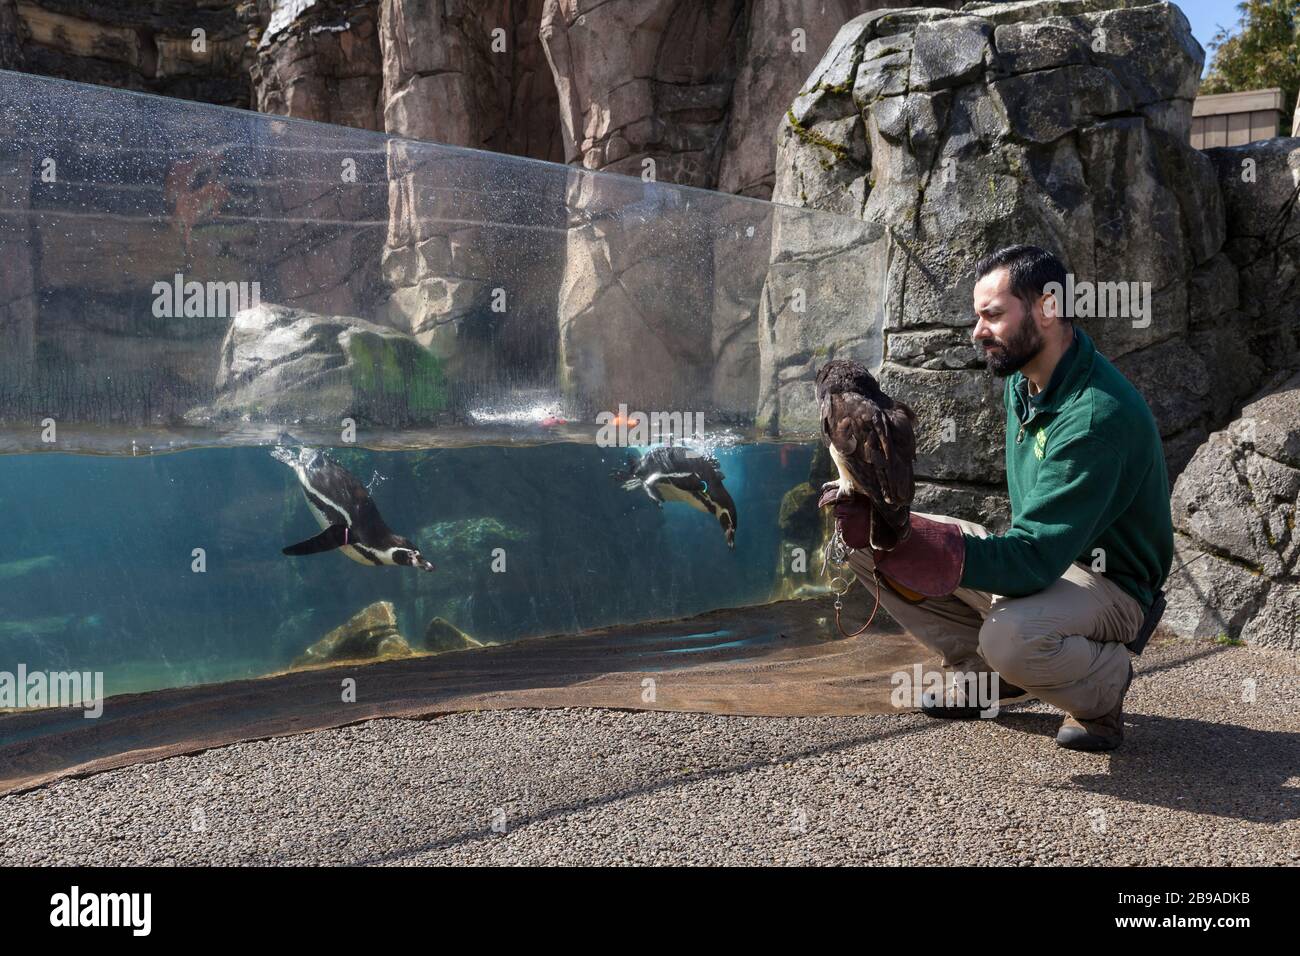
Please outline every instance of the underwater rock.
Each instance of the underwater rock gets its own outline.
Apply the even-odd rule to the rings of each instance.
[[[783,539],[812,539],[821,529],[820,511],[817,506],[819,492],[810,483],[802,483],[789,490],[782,499],[779,516],[779,522]]]
[[[465,633],[441,617],[435,617],[428,624],[424,632],[423,649],[439,653],[458,650],[484,647],[484,643],[479,641]]]
[[[20,577],[38,571],[47,571],[57,567],[58,559],[50,554],[37,557],[0,563],[0,581],[10,578]]]
[[[379,660],[412,656],[413,652],[407,641],[398,631],[394,607],[391,602],[381,601],[371,605],[356,614],[345,623],[331,631],[294,660],[291,670],[339,661],[364,660]]]
[[[51,635],[64,633],[78,621],[77,615],[53,615],[22,620],[8,620],[0,621],[0,637],[39,636]],[[91,618],[85,618],[85,622],[90,622]]]
[[[808,480],[793,487],[782,498],[778,519],[781,532],[781,543],[771,600],[798,599],[826,592],[828,581],[821,573],[823,549],[834,529],[832,509],[819,509],[817,505],[822,485],[837,475],[826,444],[818,443],[810,464]],[[802,559],[796,561],[801,551]]]
[[[197,422],[236,415],[336,426],[341,418],[352,417],[371,424],[397,426],[436,421],[445,407],[446,385],[440,363],[408,335],[354,317],[326,316],[277,305],[261,305],[237,312],[223,341],[216,381],[217,398],[212,405],[187,414],[187,420]]]
[[[505,524],[495,517],[483,516],[473,518],[440,522],[427,526],[419,531],[416,539],[423,543],[422,553],[440,569],[440,575],[428,583],[432,585],[459,586],[459,582],[469,580],[473,571],[494,548],[532,537],[529,533],[515,526]]]

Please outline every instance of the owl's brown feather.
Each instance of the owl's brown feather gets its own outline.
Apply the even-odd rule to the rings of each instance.
[[[842,473],[851,481],[854,492],[865,495],[872,504],[870,545],[877,550],[892,550],[910,531],[910,506],[914,497],[915,417],[908,405],[885,396],[866,368],[859,363],[838,360],[827,363],[817,374],[817,393],[823,434]]]

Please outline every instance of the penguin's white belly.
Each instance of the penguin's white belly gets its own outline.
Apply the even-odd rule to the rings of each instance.
[[[334,524],[340,523],[337,515],[328,515],[318,508],[310,496],[304,493],[309,509],[323,531]],[[375,566],[373,562],[351,545],[345,545],[336,549],[355,562],[369,566]],[[302,481],[305,493],[307,487],[306,482]]]
[[[709,513],[709,509],[698,497],[679,488],[664,479],[656,484],[656,490],[665,501],[676,501],[684,503],[704,513]]]
[[[375,564],[350,545],[345,545],[337,549],[342,553],[356,562],[369,566],[373,566]]]

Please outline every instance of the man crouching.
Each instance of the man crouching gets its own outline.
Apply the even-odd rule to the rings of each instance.
[[[980,525],[945,516],[912,513],[910,534],[892,551],[874,551],[869,547],[870,504],[864,497],[828,497],[855,573],[869,580],[878,570],[883,583],[881,602],[912,635],[943,658],[944,669],[968,675],[997,672],[1003,700],[1030,693],[1068,713],[1055,739],[1060,746],[1077,750],[1114,750],[1123,740],[1122,704],[1133,674],[1127,645],[1148,636],[1163,607],[1161,588],[1171,567],[1173,543],[1167,470],[1157,425],[1143,397],[1060,307],[1067,272],[1057,257],[1035,246],[1017,245],[994,252],[976,265],[974,340],[992,373],[1003,378],[1007,418],[1006,467],[1012,522],[1006,534],[993,535]],[[986,709],[966,699],[959,684],[921,707],[931,717],[971,718]]]

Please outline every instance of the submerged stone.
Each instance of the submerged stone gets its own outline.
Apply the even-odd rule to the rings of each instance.
[[[434,617],[427,626],[424,635],[424,649],[434,652],[445,652],[486,646],[441,617]]]
[[[378,660],[413,656],[413,652],[407,641],[398,631],[394,607],[391,602],[381,601],[370,605],[312,645],[292,663],[291,670],[340,661],[365,660]]]

